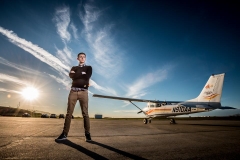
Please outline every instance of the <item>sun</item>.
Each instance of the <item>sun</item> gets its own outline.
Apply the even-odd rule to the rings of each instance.
[[[36,88],[32,87],[28,87],[24,89],[21,93],[26,100],[33,100],[37,98],[39,94],[38,90]]]

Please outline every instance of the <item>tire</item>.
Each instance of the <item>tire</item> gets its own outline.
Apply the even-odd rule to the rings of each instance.
[[[148,123],[148,119],[146,117],[143,121],[144,124],[147,124]]]
[[[175,120],[174,119],[170,119],[170,124],[175,124]]]

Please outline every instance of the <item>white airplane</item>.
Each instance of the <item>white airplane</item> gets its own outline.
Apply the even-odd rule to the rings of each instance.
[[[234,109],[236,108],[225,106],[221,106],[220,99],[221,101],[222,90],[225,73],[222,74],[215,75],[211,75],[206,84],[203,88],[199,96],[193,99],[185,101],[164,101],[152,100],[138,99],[122,97],[110,96],[103,95],[93,94],[93,97],[106,98],[112,99],[129,101],[130,102],[140,110],[138,113],[144,113],[147,117],[143,120],[144,124],[151,123],[151,120],[156,117],[166,117],[182,115],[187,114],[191,114],[195,113],[211,111],[215,109]],[[148,102],[147,107],[141,109],[132,102],[132,101],[141,102]],[[174,118],[171,118],[170,121],[171,124],[175,124],[175,122]]]

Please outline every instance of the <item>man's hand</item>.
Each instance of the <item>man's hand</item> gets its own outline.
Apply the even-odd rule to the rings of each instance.
[[[70,71],[70,73],[75,73],[75,71]]]

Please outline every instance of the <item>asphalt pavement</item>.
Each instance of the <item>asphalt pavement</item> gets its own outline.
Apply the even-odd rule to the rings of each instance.
[[[175,125],[170,125],[168,120],[154,120],[149,124],[143,124],[142,119],[122,119],[118,120],[110,119],[91,119],[91,133],[93,141],[91,143],[85,142],[84,132],[82,119],[73,119],[71,125],[68,140],[59,143],[54,140],[62,133],[64,119],[40,118],[4,117],[0,117],[0,159],[65,159],[69,160],[74,159],[147,159],[239,159],[240,155],[240,121],[226,120],[179,120]]]

